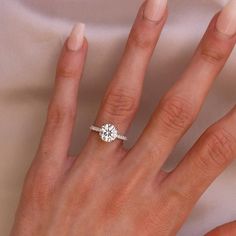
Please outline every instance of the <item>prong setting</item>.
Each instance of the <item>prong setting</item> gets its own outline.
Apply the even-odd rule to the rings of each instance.
[[[93,131],[98,132],[101,139],[101,140],[105,142],[110,143],[116,140],[117,139],[125,141],[127,140],[127,137],[123,135],[119,134],[117,128],[112,124],[109,123],[102,125],[101,128],[93,125],[89,128]]]
[[[116,139],[118,134],[117,130],[114,125],[110,124],[104,124],[101,128],[101,129],[99,133],[100,136],[103,141],[108,142],[112,142]]]

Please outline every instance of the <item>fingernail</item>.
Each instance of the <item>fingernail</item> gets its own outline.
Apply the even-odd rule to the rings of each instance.
[[[162,18],[166,9],[167,5],[167,0],[147,0],[147,2],[144,11],[144,16],[148,19],[154,21],[160,21]]]
[[[77,23],[73,28],[67,42],[67,46],[69,50],[73,51],[77,51],[78,50],[82,47],[84,38],[85,24],[81,23]]]
[[[236,32],[236,0],[230,0],[226,6],[224,7],[219,16],[217,21],[216,26],[217,30],[222,33],[229,36],[233,36]]]

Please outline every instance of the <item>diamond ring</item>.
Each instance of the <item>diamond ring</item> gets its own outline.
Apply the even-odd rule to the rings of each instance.
[[[116,128],[113,124],[105,124],[101,126],[103,127],[99,127],[92,125],[91,127],[90,125],[90,130],[97,132],[99,132],[100,138],[105,142],[112,142],[117,139],[125,141],[127,140],[127,137],[118,133],[118,130]]]

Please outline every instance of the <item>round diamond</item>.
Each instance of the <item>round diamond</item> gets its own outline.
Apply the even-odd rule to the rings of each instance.
[[[101,127],[100,136],[102,140],[106,142],[110,142],[114,141],[117,137],[118,133],[117,130],[114,125],[110,124],[106,124]]]

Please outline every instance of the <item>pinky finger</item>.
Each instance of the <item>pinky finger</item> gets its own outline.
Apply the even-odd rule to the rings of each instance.
[[[179,164],[175,170],[165,179],[163,187],[164,192],[169,196],[169,200],[173,203],[177,200],[183,214],[181,219],[185,218],[196,202],[213,181],[219,176],[236,157],[236,105],[229,113],[217,122],[208,128],[186,155],[184,159]]]

